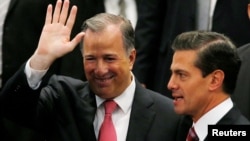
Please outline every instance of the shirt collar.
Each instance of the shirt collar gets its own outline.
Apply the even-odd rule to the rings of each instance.
[[[232,98],[228,98],[218,105],[209,111],[204,115],[195,123],[193,123],[193,125],[198,136],[201,141],[203,141],[206,137],[208,133],[208,125],[215,125],[229,110],[233,107],[233,103],[231,99]]]

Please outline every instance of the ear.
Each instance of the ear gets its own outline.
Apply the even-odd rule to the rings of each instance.
[[[217,89],[222,87],[224,79],[225,74],[224,73],[222,70],[215,70],[215,71],[211,73],[211,79],[210,83],[209,90],[213,91]]]
[[[130,65],[130,70],[134,69],[133,68],[134,63],[136,58],[136,50],[134,49],[132,49],[129,56],[130,63],[129,61]]]

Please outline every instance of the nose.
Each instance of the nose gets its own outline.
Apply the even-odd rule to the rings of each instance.
[[[108,68],[107,63],[103,62],[105,61],[100,60],[98,61],[97,62],[95,69],[95,74],[99,75],[97,76],[102,76],[104,74],[108,72]]]
[[[175,84],[173,76],[171,76],[167,85],[167,87],[170,91],[171,90],[175,89],[177,85]]]

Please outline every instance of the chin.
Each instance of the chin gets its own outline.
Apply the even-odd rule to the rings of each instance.
[[[174,111],[178,114],[181,115],[185,113],[184,111],[176,107],[174,107]]]

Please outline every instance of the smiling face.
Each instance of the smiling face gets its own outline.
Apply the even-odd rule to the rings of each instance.
[[[189,50],[185,51],[176,51],[174,54],[172,63],[171,67],[172,75],[168,84],[168,90],[169,88],[172,92],[172,96],[174,97],[173,103],[174,101],[174,106],[176,113],[181,114],[191,115],[193,117],[199,117],[207,111],[208,106],[210,102],[209,87],[211,80],[210,74],[209,76],[203,77],[201,72],[200,69],[195,66],[194,63],[197,58],[196,51],[192,50]]]
[[[99,32],[92,32],[91,30],[87,30],[84,39],[84,46],[83,50],[84,62],[84,66],[86,77],[90,84],[91,88],[95,94],[103,98],[108,99],[113,98],[120,95],[128,86],[131,82],[132,77],[131,72],[135,59],[135,50],[133,49],[128,56],[123,45],[122,35],[120,29],[118,25],[108,25],[103,31]]]

